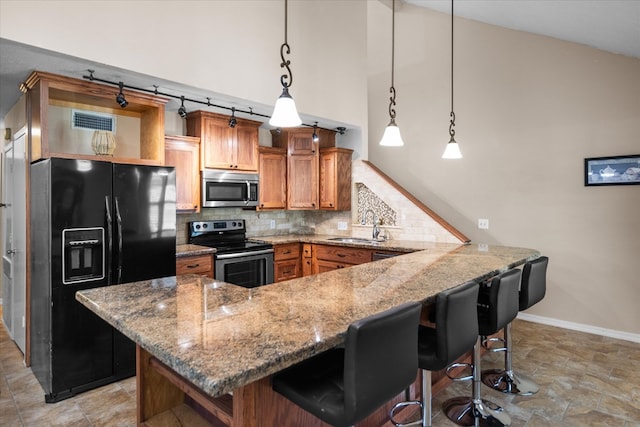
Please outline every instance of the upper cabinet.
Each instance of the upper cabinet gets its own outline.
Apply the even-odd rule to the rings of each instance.
[[[200,188],[199,171],[200,141],[198,137],[180,136],[165,136],[165,165],[174,167],[176,171],[176,211],[179,213],[192,213],[200,211]]]
[[[237,118],[235,127],[229,127],[229,116],[203,111],[197,111],[187,114],[187,135],[200,137],[201,143],[201,169],[210,168],[258,172],[258,129],[262,123],[250,120]]]
[[[286,199],[287,189],[286,185],[287,165],[287,157],[286,150],[281,148],[259,146],[259,178],[260,178],[258,210],[277,209],[287,209]]]
[[[31,161],[52,157],[63,157],[85,159],[97,159],[125,163],[160,165],[164,164],[164,112],[167,99],[162,97],[124,89],[122,93],[128,103],[125,108],[121,108],[116,99],[119,93],[119,88],[84,80],[36,71],[29,76],[22,89],[26,92],[29,109],[30,153]],[[92,140],[97,131],[107,130],[112,141],[115,141],[115,149],[111,155],[96,154],[92,147]]]
[[[319,210],[319,147],[330,147],[335,146],[335,136],[333,132],[317,129],[318,141],[313,141],[313,128],[305,127],[301,128],[272,129],[272,146],[287,149],[287,210]]]
[[[322,148],[320,151],[320,209],[325,210],[351,210],[351,178],[352,150],[343,148],[333,147],[331,148]]]
[[[271,130],[273,147],[287,149],[287,210],[351,210],[351,160],[352,150],[335,147],[335,133],[324,129],[315,129],[319,140],[313,141],[314,129],[309,127]]]

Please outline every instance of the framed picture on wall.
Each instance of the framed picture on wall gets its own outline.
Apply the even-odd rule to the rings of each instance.
[[[585,186],[624,185],[640,185],[640,154],[635,155],[590,158],[584,158],[584,180]]]

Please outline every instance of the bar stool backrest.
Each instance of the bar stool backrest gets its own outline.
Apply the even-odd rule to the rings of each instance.
[[[521,271],[514,268],[493,278],[490,282],[487,287],[482,290],[480,299],[486,298],[488,309],[483,309],[479,306],[477,310],[480,333],[482,335],[491,335],[502,329],[515,319],[519,310],[519,291],[521,275]]]
[[[522,275],[522,279],[519,298],[519,310],[525,310],[532,306],[544,298],[546,291],[546,275],[548,263],[548,257],[543,256],[533,261],[526,263],[523,268]]]
[[[471,281],[451,289],[442,292],[437,296],[436,305],[437,358],[441,361],[443,366],[450,364],[472,348],[478,337],[477,304],[479,289],[478,282]]]
[[[415,380],[418,369],[418,329],[422,304],[418,303],[408,303],[352,323],[348,328],[345,344],[344,369],[344,386],[345,414],[352,414],[352,418],[356,420],[364,418],[390,399],[404,390]]]

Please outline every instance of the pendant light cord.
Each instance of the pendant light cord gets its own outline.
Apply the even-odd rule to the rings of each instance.
[[[391,120],[391,122],[395,124],[394,120],[396,116],[396,112],[394,108],[393,108],[396,104],[395,97],[396,99],[396,91],[394,85],[394,74],[395,52],[395,0],[392,0],[392,42],[391,65],[391,81],[390,92],[391,94],[389,108],[389,113]]]
[[[292,83],[292,73],[290,67],[290,60],[285,59],[285,54],[290,54],[290,47],[288,44],[288,34],[287,30],[288,26],[287,24],[288,18],[288,7],[287,0],[285,0],[285,4],[284,35],[284,42],[281,46],[280,50],[281,60],[280,68],[286,68],[288,74],[283,74],[280,79],[282,86],[286,88],[290,87]]]
[[[451,0],[451,110],[450,117],[451,117],[449,129],[449,133],[452,139],[454,137],[455,133],[454,127],[455,125],[454,100],[454,0]]]

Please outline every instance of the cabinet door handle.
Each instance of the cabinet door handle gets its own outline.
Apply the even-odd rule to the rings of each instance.
[[[291,270],[286,270],[288,271],[283,271],[283,274],[291,274]]]
[[[188,265],[187,264],[187,268],[191,269],[196,268],[200,266],[199,262],[198,264]]]
[[[283,254],[289,254],[292,252],[289,250],[285,250],[287,251],[283,251]]]
[[[345,257],[348,255],[344,254],[338,253],[336,255],[339,257]]]

